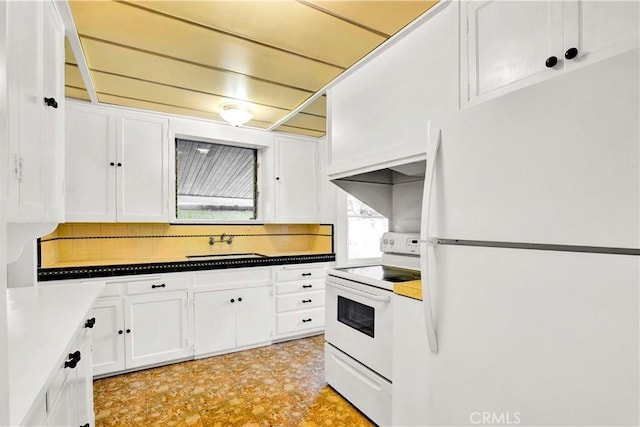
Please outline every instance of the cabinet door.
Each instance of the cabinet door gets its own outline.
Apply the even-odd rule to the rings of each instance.
[[[274,305],[271,287],[258,287],[238,290],[238,294],[242,300],[237,304],[236,321],[236,345],[239,347],[270,341],[273,333],[274,309]]]
[[[94,426],[93,387],[92,360],[92,349],[91,333],[92,329],[85,329],[80,333],[79,346],[79,350],[81,353],[81,358],[76,368],[74,399],[76,404],[76,425],[87,425]]]
[[[56,400],[52,407],[49,408],[49,413],[47,419],[47,425],[52,427],[67,426],[72,426],[79,425],[77,422],[76,397],[76,373],[74,372],[68,375]]]
[[[168,222],[168,138],[167,134],[168,120],[160,119],[139,115],[123,115],[118,117],[117,138],[117,156],[118,160],[117,175],[118,198],[117,203],[117,220],[123,222]]]
[[[41,184],[45,191],[47,210],[45,211],[48,221],[55,222],[64,222],[65,215],[64,204],[64,179],[65,175],[64,162],[64,124],[65,99],[64,94],[64,27],[52,2],[44,2],[43,65],[43,95],[47,98],[53,98],[55,104],[44,107],[44,143],[42,147],[43,167],[40,175]]]
[[[196,355],[200,355],[232,349],[236,347],[236,331],[235,308],[238,303],[237,299],[240,293],[236,290],[222,291],[200,292],[194,294],[194,340],[196,351]]]
[[[96,320],[92,333],[93,337],[93,375],[100,375],[120,371],[125,369],[124,327],[124,312],[122,299],[98,301],[94,306],[92,315]]]
[[[116,218],[115,213],[116,170],[115,135],[115,119],[114,115],[104,110],[93,108],[87,108],[68,103],[66,113],[66,153],[65,164],[66,176],[65,180],[66,186],[66,220],[72,222],[114,222]]]
[[[316,173],[317,143],[303,140],[284,138],[277,138],[276,143],[276,174],[275,197],[275,216],[277,222],[316,222]]]
[[[563,52],[571,48],[577,48],[578,56],[574,59],[567,61],[567,67],[573,68],[618,54],[638,47],[640,3],[636,1],[569,1],[563,2],[565,43]]]
[[[127,369],[169,361],[184,358],[190,355],[189,344],[188,311],[187,292],[129,297],[125,303],[125,326],[126,365]]]
[[[461,89],[467,92],[467,102],[479,102],[547,78],[563,69],[563,51],[562,3],[553,0],[524,2],[491,0],[480,2],[469,1],[466,5],[467,58],[462,58],[463,65],[467,59],[468,75],[467,87]],[[550,68],[546,66],[546,59],[556,55],[558,64]]]
[[[8,84],[9,102],[12,107],[9,117],[10,166],[13,171],[13,177],[10,194],[15,209],[10,215],[10,219],[19,222],[35,222],[44,220],[46,201],[46,192],[41,180],[44,165],[43,148],[43,129],[42,124],[44,112],[43,89],[43,27],[42,23],[44,2],[8,2],[9,40],[9,73]]]

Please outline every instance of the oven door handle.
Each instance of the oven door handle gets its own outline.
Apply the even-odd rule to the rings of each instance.
[[[381,302],[390,302],[392,299],[388,296],[380,296],[359,290],[327,280],[326,283],[328,286],[333,287],[337,289],[367,298],[373,300]]]

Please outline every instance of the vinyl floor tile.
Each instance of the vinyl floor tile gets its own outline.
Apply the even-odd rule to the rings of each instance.
[[[325,383],[324,376],[324,336],[317,336],[245,351],[180,363],[94,381],[94,401],[97,427],[110,426],[192,426],[196,427],[257,426],[313,427],[326,426],[372,426],[371,422]]]

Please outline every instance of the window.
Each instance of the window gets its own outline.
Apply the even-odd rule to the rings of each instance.
[[[216,220],[249,220],[256,219],[257,189],[257,150],[253,149],[220,144],[176,139],[176,219]]]
[[[347,193],[347,257],[350,262],[353,261],[377,258],[382,256],[379,247],[382,234],[388,230],[388,219],[383,216],[373,209]]]

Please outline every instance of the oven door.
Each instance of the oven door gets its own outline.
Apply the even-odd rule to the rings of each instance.
[[[325,335],[326,341],[385,378],[391,381],[392,327],[392,292],[333,276],[328,276],[326,280],[326,316]]]

